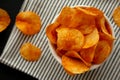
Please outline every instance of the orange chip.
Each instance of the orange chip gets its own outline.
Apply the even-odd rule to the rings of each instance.
[[[61,24],[67,27],[75,27],[79,25],[79,23],[81,20],[81,19],[77,17],[79,16],[75,16],[76,14],[76,10],[69,7],[64,7],[66,8],[63,8],[61,12],[56,21]]]
[[[62,57],[62,64],[63,68],[71,73],[76,74],[85,73],[83,72],[89,71],[90,68],[87,66],[81,61],[77,59],[71,58],[64,55]]]
[[[61,57],[68,51],[62,50],[61,50],[58,48],[57,47],[56,51],[59,56]]]
[[[94,13],[93,12],[80,7],[75,7],[75,9],[76,9],[87,15],[88,15],[96,17],[98,15]]]
[[[65,53],[66,56],[74,58],[80,59],[80,54],[79,56],[78,52],[74,51],[69,51]]]
[[[111,34],[110,35],[105,25],[105,19],[106,18],[102,17],[99,22],[100,29],[104,34],[112,39],[114,39]]]
[[[65,28],[61,27],[56,29],[57,33],[57,38],[58,36],[57,41],[57,46],[59,49],[66,50],[72,50],[79,51],[83,45],[84,43],[84,36],[83,35],[79,30],[70,28]]]
[[[41,54],[41,50],[35,46],[30,43],[25,43],[25,45],[24,43],[20,49],[20,53],[23,58],[29,61],[34,61],[38,60]]]
[[[88,63],[92,63],[94,57],[96,46],[95,44],[95,46],[85,49],[81,49],[80,52],[80,56]]]
[[[69,52],[65,53],[66,56],[79,59],[84,62],[87,66],[91,66],[91,63],[90,63],[86,61],[84,60],[86,59],[84,59],[80,56],[78,52],[74,51],[67,51]]]
[[[99,36],[97,28],[93,28],[95,29],[92,31],[93,32],[85,36],[85,42],[83,48],[89,48],[93,46],[98,43],[99,39]]]
[[[83,19],[79,22],[79,26],[84,25],[89,25],[87,26],[96,25],[95,20],[95,16],[92,16],[95,14],[91,15],[93,14],[89,14],[91,13],[83,9],[78,7],[79,8],[75,8],[75,9],[77,13],[78,14],[74,15],[80,19]],[[74,19],[76,19],[75,17]]]
[[[100,38],[100,40],[106,40],[109,44],[110,45],[112,46],[113,44],[114,39],[108,36],[101,32],[99,32]]]
[[[15,23],[18,29],[23,32],[23,33],[27,35],[31,35],[35,34],[39,32],[41,27],[41,22],[40,18],[36,13],[28,11],[24,12],[20,12],[16,17],[16,23]]]
[[[94,57],[93,62],[96,64],[100,64],[101,63],[109,56],[110,52],[110,46],[106,40],[103,40],[99,41],[96,48]]]
[[[11,20],[9,14],[7,13],[8,12],[0,8],[0,32],[1,32],[6,29],[8,25],[9,25]]]
[[[98,19],[104,16],[104,13],[100,10],[94,7],[84,7],[84,9],[90,12],[91,12],[91,14],[97,15],[96,18],[98,18]]]
[[[57,36],[56,29],[59,25],[59,23],[55,22],[49,25],[48,26],[46,29],[46,34],[49,39],[51,42],[51,43],[56,44],[57,40]]]
[[[84,35],[91,33],[94,29],[95,27],[95,25],[82,25],[76,28],[81,31]]]
[[[116,8],[113,13],[113,18],[116,24],[120,27],[120,6]]]

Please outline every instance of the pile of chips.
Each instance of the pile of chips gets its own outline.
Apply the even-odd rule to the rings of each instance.
[[[62,61],[62,65],[66,72],[70,74],[78,74],[83,73],[90,70],[90,67],[94,64],[99,64],[103,62],[109,55],[112,49],[113,41],[114,41],[114,37],[112,36],[112,32],[109,24],[105,17],[103,12],[96,8],[92,7],[82,7],[76,6],[78,7],[64,7],[59,15],[53,23],[47,26],[46,30],[46,34],[48,38],[54,47],[55,50],[57,54],[58,55],[60,56]]]

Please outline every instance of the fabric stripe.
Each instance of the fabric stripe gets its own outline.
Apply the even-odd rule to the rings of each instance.
[[[112,17],[113,11],[117,6],[120,6],[120,0],[25,0],[20,10],[21,11],[32,11],[36,13],[40,16],[42,23],[41,31],[33,36],[28,36],[24,35],[17,29],[15,25],[12,31],[1,56],[0,57],[0,62],[1,62],[9,66],[28,74],[38,79],[43,80],[119,80],[120,72],[120,44],[120,37],[119,39],[120,34],[120,30],[114,22]],[[110,20],[114,30],[116,39],[114,45],[114,50],[107,60],[98,68],[93,70],[79,75],[71,76],[66,73],[63,68],[56,60],[53,56],[49,48],[45,31],[46,30],[46,26],[51,23],[54,18],[61,10],[64,6],[73,6],[75,5],[84,5],[93,6],[98,8],[104,12],[105,14],[109,19]],[[20,48],[23,43],[27,43],[25,42],[30,42],[40,48],[41,48],[42,52],[42,56],[41,57],[38,61],[34,62],[29,62],[25,60],[20,56],[19,51]]]

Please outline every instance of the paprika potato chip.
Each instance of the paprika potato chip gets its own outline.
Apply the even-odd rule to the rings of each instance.
[[[93,62],[96,64],[100,64],[101,63],[109,56],[111,47],[110,46],[106,40],[103,40],[99,41],[96,48],[94,57]]]
[[[62,28],[58,28],[56,29],[57,33],[57,46],[59,49],[66,50],[72,50],[79,51],[83,45],[84,43],[84,36],[83,35],[79,30],[75,29],[60,27]]]
[[[85,73],[83,72],[89,71],[90,68],[87,66],[80,60],[73,58],[68,57],[64,55],[62,57],[62,64],[63,68],[71,73],[76,74]]]
[[[80,55],[86,62],[91,63],[92,63],[94,57],[96,46],[97,45],[93,46],[89,48],[85,49],[81,49],[80,51]]]
[[[39,32],[41,28],[41,22],[40,18],[36,13],[28,11],[24,12],[20,12],[16,17],[16,22],[15,23],[17,28],[25,34],[27,35],[31,35],[35,34]]]
[[[85,35],[89,34],[90,33],[94,30],[95,26],[96,25],[88,25],[84,24],[86,25],[82,25],[76,28],[79,30]]]
[[[84,59],[80,56],[78,52],[74,51],[69,51],[65,53],[66,56],[79,59],[84,62],[87,66],[91,66],[91,63],[90,63],[86,61],[84,60],[86,59]]]
[[[41,54],[41,50],[35,46],[30,43],[25,43],[21,46],[20,51],[20,53],[23,58],[29,61],[34,61],[38,60]]]
[[[54,44],[58,43],[57,42],[57,36],[56,29],[59,25],[59,23],[55,22],[49,25],[48,26],[46,29],[46,34],[50,41]]]
[[[77,13],[76,10],[69,7],[64,7],[66,8],[63,8],[61,12],[56,21],[62,25],[66,26],[67,27],[77,27],[82,20],[82,19],[79,18]],[[74,19],[75,18],[77,19]]]
[[[120,6],[119,6],[114,10],[113,15],[113,19],[118,26],[119,28],[120,26]]]
[[[59,56],[61,57],[68,51],[62,50],[61,50],[58,48],[57,47],[56,51]]]
[[[102,17],[104,17],[104,13],[100,10],[94,7],[84,7],[84,9],[90,12],[92,12],[90,13],[96,15],[96,18],[99,19]]]
[[[100,38],[100,40],[106,40],[112,48],[113,44],[114,39],[108,36],[101,32],[99,32]]]
[[[11,20],[9,14],[8,14],[6,10],[5,12],[5,10],[0,8],[0,32],[4,31],[8,26],[9,25]]]
[[[76,9],[87,15],[93,16],[96,17],[98,15],[93,13],[93,12],[87,10],[80,7],[75,7]]]
[[[111,34],[110,35],[105,25],[105,18],[103,18],[105,17],[101,18],[99,22],[100,22],[100,27],[102,32],[106,35],[112,39],[114,39]]]
[[[85,42],[83,47],[81,48],[88,48],[93,46],[98,43],[99,39],[99,34],[97,28],[95,28],[91,33],[85,36]]]

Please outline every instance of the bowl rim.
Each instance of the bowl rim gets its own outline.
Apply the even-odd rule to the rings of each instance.
[[[55,50],[54,49],[53,45],[47,37],[49,47],[51,51],[51,52],[54,57],[59,63],[60,64],[62,64],[61,57],[58,55],[57,54]],[[90,67],[90,71],[91,70],[95,69],[99,67],[110,57],[114,50],[114,44],[115,40],[114,42],[113,40],[112,49],[109,56],[101,63],[99,64],[94,64]],[[115,39],[115,35],[114,31],[113,26],[110,21],[108,17],[104,14],[104,16],[106,20],[110,27],[112,34],[112,35]],[[71,7],[94,7],[94,6],[80,5],[76,5],[72,6],[68,6]],[[54,18],[52,22],[53,23],[59,15],[61,13],[57,14]]]

